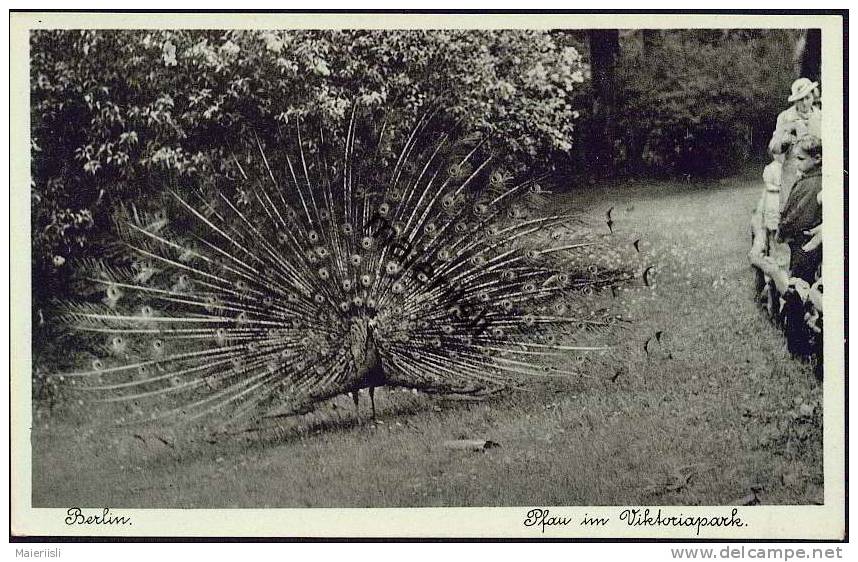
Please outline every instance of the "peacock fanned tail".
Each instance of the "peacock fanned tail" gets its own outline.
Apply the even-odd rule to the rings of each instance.
[[[339,147],[321,137],[308,142],[296,126],[292,150],[277,154],[255,138],[252,156],[232,156],[232,175],[203,188],[166,190],[160,210],[150,213],[129,206],[117,213],[118,248],[109,261],[81,263],[77,287],[85,301],[67,305],[62,320],[98,343],[91,366],[62,376],[100,401],[125,403],[127,415],[118,420],[191,420],[213,415],[226,422],[309,412],[318,404],[339,395],[384,385],[439,393],[482,394],[516,386],[533,377],[577,377],[579,373],[552,366],[549,358],[600,348],[560,343],[553,333],[563,324],[581,325],[585,307],[574,308],[581,295],[628,279],[621,269],[598,269],[581,258],[594,251],[593,239],[569,235],[575,215],[545,213],[547,195],[537,179],[518,182],[493,159],[481,135],[455,135],[453,126],[440,128],[432,111],[420,116],[399,152],[392,152],[385,130],[371,136],[358,131],[354,112]]]

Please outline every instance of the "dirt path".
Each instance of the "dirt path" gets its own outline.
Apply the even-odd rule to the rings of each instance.
[[[634,322],[613,336],[611,356],[581,363],[588,376],[574,385],[519,394],[488,402],[465,404],[424,399],[403,405],[397,415],[389,405],[403,402],[382,396],[378,401],[388,406],[377,423],[343,424],[336,429],[265,442],[247,443],[238,439],[171,447],[125,435],[89,434],[59,424],[34,430],[33,497],[36,506],[209,507],[542,505],[729,504],[756,488],[763,503],[807,504],[822,501],[821,389],[808,368],[787,356],[782,335],[759,313],[752,301],[752,275],[745,256],[749,245],[748,218],[760,190],[754,180],[737,180],[712,185],[642,184],[565,199],[587,206],[597,228],[610,206],[617,239],[640,240],[642,264],[652,265],[653,288],[640,286],[621,292],[610,305]],[[463,437],[491,439],[502,446],[478,454],[446,451],[442,441]]]

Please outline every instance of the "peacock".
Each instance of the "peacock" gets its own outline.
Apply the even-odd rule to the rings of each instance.
[[[78,301],[63,304],[62,322],[92,343],[91,363],[61,376],[75,391],[121,408],[117,423],[214,418],[227,425],[304,414],[341,395],[352,395],[357,410],[361,393],[368,392],[375,417],[375,389],[381,386],[446,395],[486,396],[545,377],[580,377],[562,358],[606,348],[568,340],[578,332],[599,324],[588,311],[587,298],[633,278],[627,267],[599,262],[605,243],[581,224],[578,214],[552,212],[542,175],[519,181],[490,149],[489,135],[462,132],[459,124],[436,110],[416,115],[404,134],[395,135],[391,126],[363,127],[355,109],[345,118],[339,140],[322,132],[312,139],[299,122],[279,148],[254,136],[245,151],[231,154],[228,172],[216,181],[194,186],[173,182],[144,206],[125,205],[115,216],[116,241],[102,259],[76,263]]]

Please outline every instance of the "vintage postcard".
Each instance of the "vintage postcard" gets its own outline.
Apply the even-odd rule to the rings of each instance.
[[[782,540],[844,540],[846,531],[844,60],[845,11],[768,14],[378,13],[115,13],[11,12],[11,345],[11,530],[13,537],[125,537]]]

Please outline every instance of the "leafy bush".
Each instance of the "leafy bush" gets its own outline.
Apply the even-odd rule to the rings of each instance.
[[[433,104],[442,105],[466,127],[491,134],[492,147],[513,167],[542,165],[553,152],[568,150],[574,118],[574,91],[583,80],[581,57],[575,48],[557,44],[550,33],[539,31],[138,31],[35,31],[31,37],[31,84],[34,310],[52,296],[64,295],[68,273],[77,258],[100,254],[101,238],[109,227],[111,210],[118,202],[147,206],[154,188],[186,189],[229,172],[242,145],[257,138],[263,146],[278,146],[294,135],[297,121],[310,130],[323,127],[328,137],[340,137],[356,102],[371,119],[382,120],[391,138],[402,137],[406,122]]]
[[[763,147],[771,134],[778,113],[787,108],[786,94],[794,77],[792,56],[795,37],[788,31],[763,32],[752,30],[709,30],[705,32],[677,31],[660,33],[654,43],[645,46],[638,36],[626,36],[618,67],[618,130],[622,132],[618,157],[627,170],[698,175],[718,175],[733,171]]]

